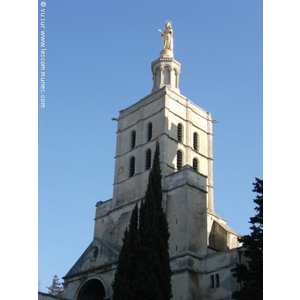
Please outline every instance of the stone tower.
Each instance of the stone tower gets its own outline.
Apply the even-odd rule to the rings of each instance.
[[[160,154],[164,203],[164,207],[169,225],[170,237],[169,242],[170,262],[172,270],[172,285],[173,299],[217,299],[215,295],[228,296],[236,286],[233,279],[229,279],[230,269],[237,260],[237,250],[230,250],[239,247],[237,234],[227,226],[225,221],[214,212],[213,173],[213,139],[211,114],[195,104],[180,93],[179,84],[181,65],[173,56],[173,30],[169,21],[166,21],[166,32],[161,31],[164,41],[164,48],[159,58],[152,63],[153,84],[152,93],[119,113],[118,121],[113,198],[96,204],[94,239],[64,278],[65,284],[64,298],[78,300],[111,299],[112,293],[111,285],[113,278],[125,228],[129,225],[130,214],[135,204],[143,199],[147,186],[149,173],[157,140],[160,140]],[[226,274],[227,286],[222,290],[211,291],[211,266],[215,273],[219,268],[218,281],[220,287],[220,273]],[[93,298],[95,294],[99,298]]]

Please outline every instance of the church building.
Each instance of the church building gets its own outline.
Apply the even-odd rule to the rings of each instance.
[[[160,143],[160,159],[162,175],[163,205],[168,221],[170,234],[169,245],[170,264],[172,271],[172,288],[173,300],[220,300],[231,299],[232,292],[240,288],[231,271],[241,259],[240,249],[241,245],[238,241],[239,235],[229,227],[224,219],[217,215],[214,208],[213,153],[213,120],[211,114],[180,93],[179,85],[181,70],[181,63],[175,60],[173,50],[173,31],[171,22],[167,20],[165,31],[160,31],[163,41],[163,49],[158,58],[150,64],[153,76],[153,87],[150,94],[120,112],[118,118],[113,194],[111,199],[96,203],[94,233],[93,239],[86,249],[64,278],[64,298],[72,300],[94,300],[112,299],[113,291],[111,286],[117,266],[118,256],[121,249],[125,229],[129,224],[131,213],[136,203],[140,203],[145,194],[157,139]]]

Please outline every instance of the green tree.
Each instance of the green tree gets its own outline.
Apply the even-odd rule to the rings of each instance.
[[[119,257],[118,266],[112,286],[114,293],[113,300],[154,300],[168,300],[172,297],[171,292],[171,272],[168,248],[169,250],[168,240],[170,236],[166,216],[163,210],[162,199],[161,173],[159,155],[159,144],[157,141],[152,167],[149,174],[148,185],[144,200],[141,203],[139,211],[136,205],[133,211],[130,220],[129,230],[125,230],[122,248]]]
[[[112,286],[114,292],[113,296],[113,300],[127,300],[136,299],[135,295],[135,291],[134,282],[136,274],[136,267],[138,256],[138,245],[139,241],[138,232],[138,206],[136,205],[132,212],[128,231],[127,227],[124,233],[123,244],[119,257],[118,262],[118,266]]]
[[[159,144],[157,141],[152,167],[149,176],[147,190],[145,194],[145,198],[140,209],[140,224],[139,228],[140,242],[140,262],[137,277],[138,299],[148,300],[152,299],[161,300],[166,300],[172,298],[171,289],[171,272],[169,254],[169,247],[168,240],[170,236],[166,216],[163,209],[163,204],[162,187],[161,183],[162,179],[161,173]]]
[[[232,269],[233,275],[241,285],[241,289],[232,294],[233,299],[242,300],[258,300],[263,299],[263,180],[255,177],[253,192],[258,193],[254,201],[256,205],[255,209],[257,213],[254,217],[251,217],[249,223],[253,225],[250,227],[251,231],[250,235],[245,235],[238,240],[243,243],[243,254],[246,259],[246,263],[237,264],[236,268]]]
[[[52,280],[52,285],[50,287],[46,287],[48,288],[48,293],[55,296],[61,296],[63,292],[63,288],[62,283],[61,284],[57,275],[54,275],[53,279]]]

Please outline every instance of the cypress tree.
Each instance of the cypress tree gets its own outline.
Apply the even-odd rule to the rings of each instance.
[[[258,205],[254,208],[258,213],[253,217],[251,217],[249,223],[253,224],[250,228],[252,231],[250,235],[245,235],[238,240],[243,243],[243,251],[244,255],[247,259],[247,264],[237,264],[237,267],[233,269],[233,276],[236,277],[238,282],[242,284],[241,290],[234,292],[232,296],[233,299],[242,300],[263,300],[263,180],[255,177],[255,181],[253,191],[257,193],[256,199],[253,201]]]
[[[169,256],[169,247],[168,240],[170,236],[166,216],[163,210],[162,195],[162,187],[161,182],[162,178],[161,174],[160,161],[159,144],[157,141],[151,172],[150,170],[147,189],[144,200],[140,209],[140,221],[139,225],[140,245],[140,258],[137,277],[138,299],[148,300],[168,300],[172,297],[171,292],[171,272]]]
[[[113,300],[131,300],[136,299],[134,293],[134,283],[136,272],[136,268],[138,252],[138,209],[137,204],[132,212],[130,221],[129,230],[126,228],[124,233],[123,244],[119,257],[118,262],[118,266],[112,286],[114,292],[113,296]]]
[[[147,190],[145,194],[145,198],[141,203],[139,213],[136,205],[132,213],[130,222],[129,231],[126,229],[124,234],[123,245],[119,257],[118,266],[112,286],[114,293],[113,300],[168,300],[172,297],[171,290],[171,272],[169,256],[169,247],[168,240],[170,236],[166,216],[163,210],[162,201],[162,191],[159,146],[157,141],[152,167],[149,174]]]

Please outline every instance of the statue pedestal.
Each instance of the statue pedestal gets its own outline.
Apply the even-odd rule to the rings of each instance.
[[[172,50],[168,49],[164,49],[160,52],[160,56],[163,57],[168,57],[172,58],[174,57],[173,52]]]
[[[160,57],[151,64],[151,68],[153,76],[153,87],[152,92],[155,92],[165,86],[180,94],[179,87],[179,77],[181,70],[181,64],[173,58],[173,54],[172,51],[165,51],[163,50]]]

